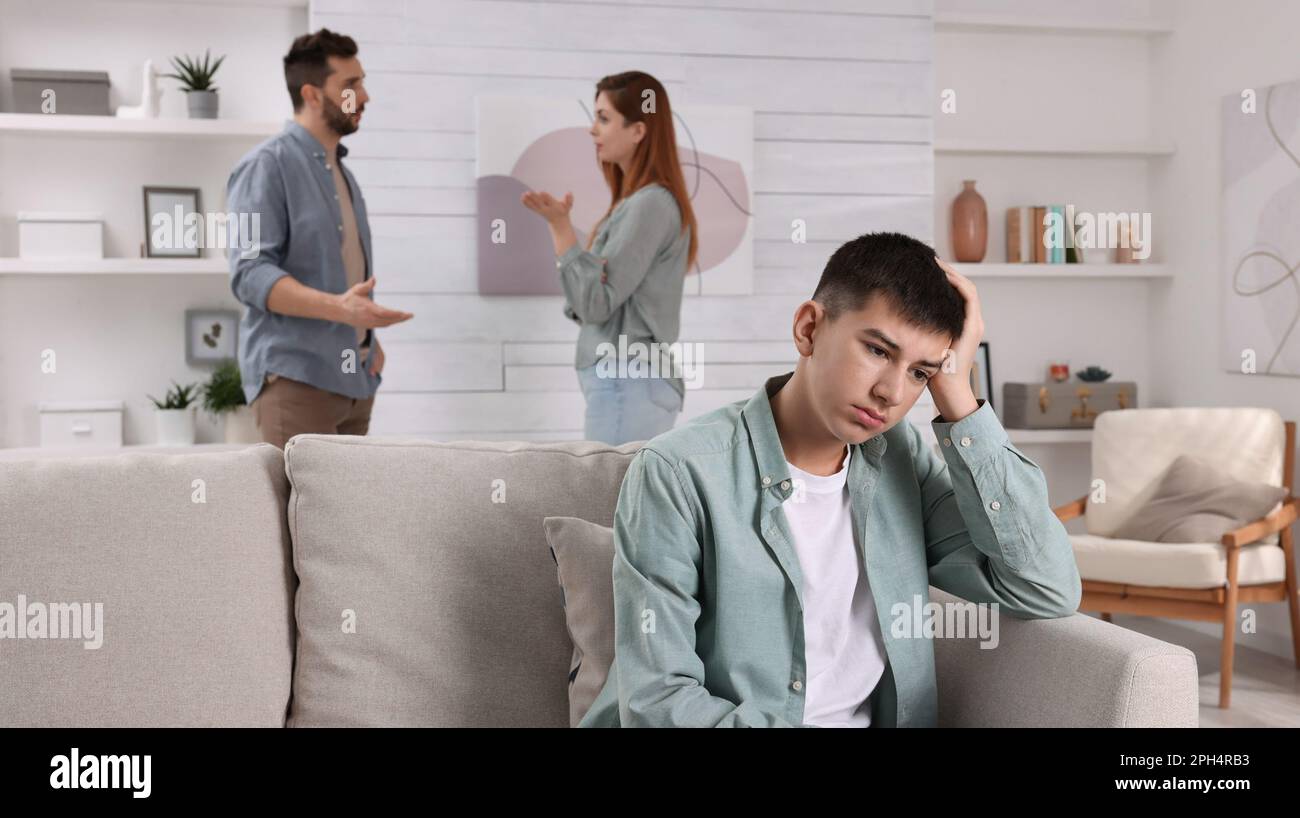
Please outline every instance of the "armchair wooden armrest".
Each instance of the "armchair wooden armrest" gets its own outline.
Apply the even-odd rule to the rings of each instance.
[[[1084,496],[1052,510],[1061,522],[1065,522],[1078,517],[1083,516],[1086,512],[1086,506],[1088,495]]]
[[[1235,548],[1259,539],[1272,533],[1280,531],[1295,522],[1298,515],[1297,497],[1288,497],[1278,510],[1269,515],[1223,535],[1222,544],[1229,548]]]

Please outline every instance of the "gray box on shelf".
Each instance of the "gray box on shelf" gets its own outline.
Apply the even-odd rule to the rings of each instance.
[[[48,89],[54,92],[54,114],[94,115],[105,116],[111,115],[109,100],[110,82],[108,73],[103,71],[78,71],[43,69],[28,69],[12,68],[10,74],[13,85],[14,113],[46,113],[42,106]]]
[[[1102,411],[1137,408],[1137,384],[1133,382],[1087,382],[1076,379],[1068,382],[1022,383],[1006,382],[1003,386],[1003,400],[1000,413],[1004,427],[1011,429],[1086,429],[1094,426],[1096,416]]]

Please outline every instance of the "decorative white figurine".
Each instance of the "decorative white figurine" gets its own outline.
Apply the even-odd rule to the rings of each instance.
[[[137,106],[119,106],[116,110],[116,116],[121,118],[140,119],[154,119],[159,117],[159,100],[162,92],[158,86],[158,76],[154,69],[152,59],[147,59],[144,64],[143,70],[141,104]]]

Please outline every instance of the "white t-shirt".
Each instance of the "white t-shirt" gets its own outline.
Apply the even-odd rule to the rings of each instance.
[[[841,470],[830,476],[812,475],[788,463],[795,488],[782,506],[791,530],[803,577],[806,679],[804,723],[827,727],[867,727],[870,723],[870,696],[883,674],[886,661],[883,638],[852,521],[847,478],[852,447],[848,447]]]

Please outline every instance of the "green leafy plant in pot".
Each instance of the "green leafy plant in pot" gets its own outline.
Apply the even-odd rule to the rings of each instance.
[[[251,410],[247,405],[238,364],[234,359],[226,359],[220,363],[202,389],[203,408],[211,414],[225,419],[225,443],[255,443],[260,441]]]
[[[194,405],[197,401],[196,384],[182,386],[172,380],[173,388],[166,393],[162,401],[150,395],[146,395],[155,405],[158,430],[158,444],[168,446],[182,446],[193,445],[195,438]]]
[[[216,119],[218,112],[218,88],[213,85],[214,75],[226,56],[219,56],[215,62],[211,62],[209,52],[206,50],[201,63],[198,57],[190,58],[183,56],[170,58],[176,71],[164,77],[180,80],[182,84],[182,90],[186,93],[189,118]]]

